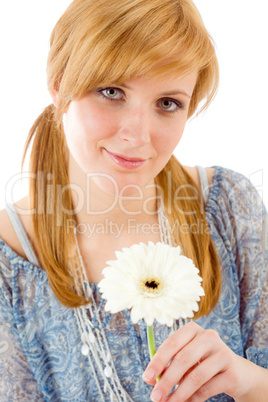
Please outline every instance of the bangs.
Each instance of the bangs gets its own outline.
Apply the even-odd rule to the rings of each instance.
[[[158,75],[176,77],[195,71],[201,72],[216,61],[215,51],[210,38],[203,24],[201,17],[194,4],[187,0],[120,0],[75,0],[70,6],[57,24],[51,36],[51,50],[48,63],[48,80],[50,89],[59,89],[59,97],[62,101],[62,106],[66,106],[72,99],[81,97],[93,87],[123,83],[134,77]],[[71,22],[68,33],[66,26],[66,18]],[[58,65],[62,65],[62,69],[56,69]]]

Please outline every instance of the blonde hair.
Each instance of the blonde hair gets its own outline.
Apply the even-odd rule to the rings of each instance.
[[[134,77],[162,75],[172,77],[179,76],[198,70],[198,78],[191,100],[188,117],[197,112],[200,101],[204,101],[199,112],[207,107],[216,93],[218,82],[218,65],[214,47],[211,39],[193,2],[189,0],[74,0],[57,23],[52,33],[47,67],[48,87],[51,92],[58,91],[57,110],[52,104],[38,117],[28,136],[24,157],[33,139],[30,161],[30,170],[36,174],[36,179],[31,181],[29,194],[31,207],[36,211],[32,218],[36,242],[36,251],[42,267],[46,270],[51,287],[61,303],[69,307],[76,307],[86,303],[85,299],[74,291],[74,282],[70,267],[70,261],[75,265],[77,258],[74,233],[67,230],[67,219],[75,219],[68,175],[68,150],[62,125],[62,116],[66,108],[72,100],[84,96],[91,88],[117,83],[122,83]],[[216,304],[219,297],[221,280],[218,260],[208,230],[183,233],[179,229],[185,223],[190,228],[194,223],[201,222],[206,230],[207,226],[201,195],[192,197],[193,188],[197,192],[196,185],[173,155],[169,162],[157,178],[157,182],[163,190],[165,204],[167,189],[166,184],[169,173],[172,172],[172,187],[174,192],[180,186],[184,189],[179,201],[167,208],[167,216],[172,227],[177,223],[179,228],[173,234],[175,241],[183,245],[185,254],[191,257],[200,270],[206,295],[201,301],[197,317],[207,314]],[[61,207],[55,201],[59,185],[65,189]],[[41,186],[41,181],[53,174],[53,183],[49,186]],[[185,199],[190,197],[196,199],[186,202]],[[194,214],[182,213],[192,210]]]

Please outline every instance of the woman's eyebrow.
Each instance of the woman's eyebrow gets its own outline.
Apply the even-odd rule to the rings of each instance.
[[[188,98],[192,98],[191,97],[188,93],[183,90],[179,89],[175,89],[172,91],[162,93],[159,95],[160,97],[176,95],[184,95],[188,97]],[[132,90],[132,88],[126,84],[124,83],[122,84],[120,84],[120,86],[127,89]]]
[[[162,94],[159,95],[162,96],[166,96],[179,95],[179,94],[187,96],[189,98],[191,98],[191,96],[183,90],[181,90],[177,89],[179,90],[175,90],[168,92],[166,92]]]

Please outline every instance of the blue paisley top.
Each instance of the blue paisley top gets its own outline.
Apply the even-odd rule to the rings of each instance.
[[[0,402],[15,401],[96,401],[101,400],[89,360],[81,352],[81,338],[73,310],[62,306],[55,297],[49,285],[45,271],[20,257],[6,244],[0,239]],[[268,277],[267,260],[268,252],[264,208],[258,194],[249,181],[239,174],[216,166],[206,208],[206,214],[212,237],[221,263],[223,284],[220,300],[211,314],[196,321],[204,328],[212,328],[218,332],[223,340],[234,352],[265,368],[268,368]],[[149,401],[152,387],[143,382],[142,374],[149,362],[147,347],[146,326],[142,320],[136,328],[131,322],[128,310],[111,316],[104,311],[97,284],[91,286],[97,302],[115,366],[122,385],[133,400],[138,402]],[[157,348],[169,334],[168,328],[155,324],[156,344]],[[211,401],[231,401],[232,397],[222,394],[209,399]],[[95,369],[101,385],[102,378]]]

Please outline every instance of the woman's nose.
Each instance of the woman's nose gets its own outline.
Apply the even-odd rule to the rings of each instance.
[[[133,146],[140,147],[144,145],[149,143],[151,139],[150,137],[151,133],[151,126],[149,117],[148,112],[140,110],[135,110],[126,115],[124,119],[122,119],[121,126],[119,132],[120,140],[128,142]]]

